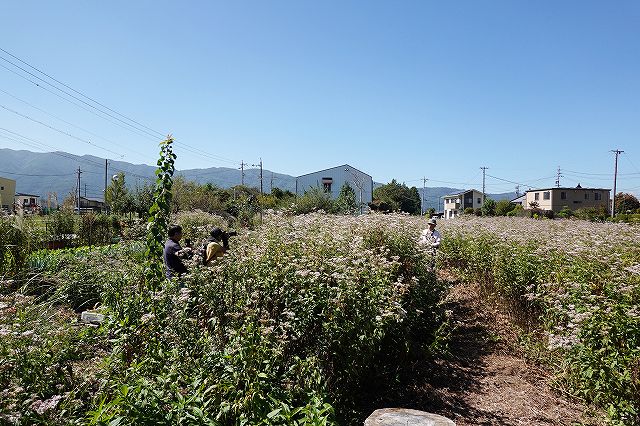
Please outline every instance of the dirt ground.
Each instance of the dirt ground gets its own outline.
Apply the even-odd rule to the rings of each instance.
[[[448,297],[447,307],[452,311],[452,317],[456,324],[450,343],[451,358],[434,362],[430,361],[421,366],[416,364],[415,375],[410,387],[401,395],[387,395],[386,403],[400,407],[417,409],[442,415],[451,419],[458,425],[604,425],[603,415],[551,387],[551,374],[540,367],[526,361],[516,340],[516,335],[506,314],[498,307],[486,302],[486,298],[481,298],[477,286],[465,284],[454,283]]]

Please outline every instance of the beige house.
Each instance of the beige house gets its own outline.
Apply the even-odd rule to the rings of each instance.
[[[21,193],[16,193],[15,198],[15,212],[18,214],[25,214],[23,213],[31,214],[38,213],[41,207],[39,197],[38,195]]]
[[[0,210],[5,210],[13,213],[13,208],[15,192],[16,188],[16,181],[11,179],[0,177]]]
[[[583,208],[604,207],[608,212],[610,208],[610,189],[596,188],[582,188],[579,184],[576,188],[557,187],[551,188],[530,190],[526,192],[526,200],[523,204],[524,209],[532,209],[532,204],[543,210],[552,210],[557,213],[565,207],[565,206],[572,210]]]
[[[482,206],[483,193],[474,189],[469,190],[464,191],[454,194],[446,195],[442,197],[444,200],[444,219],[450,219],[462,214],[466,208],[471,208],[475,209]]]

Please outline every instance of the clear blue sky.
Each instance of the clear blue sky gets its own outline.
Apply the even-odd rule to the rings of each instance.
[[[640,193],[640,2],[634,1],[369,1],[236,1],[220,2],[112,1],[77,1],[4,1],[0,7],[0,47],[90,97],[152,129],[177,137],[178,169],[218,166],[238,167],[241,160],[253,165],[262,157],[266,169],[296,175],[348,163],[372,175],[376,181],[387,182],[393,178],[421,187],[423,175],[430,179],[427,186],[482,187],[480,166],[487,166],[489,175],[534,186],[553,186],[558,165],[563,169],[562,185],[612,187],[613,149],[623,149],[619,164],[619,189]],[[0,67],[0,104],[109,150],[100,149],[0,108],[0,126],[68,152],[155,164],[158,140],[127,131],[63,100]],[[514,184],[487,177],[487,192],[513,191]],[[19,143],[0,137],[0,147],[19,148]],[[207,155],[193,154],[193,147],[203,150]],[[9,94],[47,111],[37,110]],[[2,59],[0,64],[22,73]],[[17,61],[0,51],[0,57]]]

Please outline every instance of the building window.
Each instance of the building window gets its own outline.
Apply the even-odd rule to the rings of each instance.
[[[564,200],[568,197],[566,197],[566,192],[561,192],[561,199]]]
[[[535,193],[534,196],[535,194],[534,198],[536,201],[539,200],[539,193]]]
[[[332,185],[333,179],[330,177],[323,177],[322,180],[323,188],[324,192],[328,193],[331,192]]]
[[[6,188],[4,186],[0,186],[0,190],[4,190]]]
[[[477,204],[481,204],[481,199],[479,196],[477,199]]]
[[[550,191],[547,191],[543,192],[543,199],[546,200],[550,200]]]
[[[587,200],[589,200],[589,194],[587,193],[584,194],[584,199]]]
[[[594,200],[596,200],[597,201],[602,199],[602,194],[597,192],[594,192]]]

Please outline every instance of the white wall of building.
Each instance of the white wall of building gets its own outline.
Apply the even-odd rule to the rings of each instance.
[[[373,181],[371,176],[348,165],[343,165],[303,175],[296,178],[296,191],[297,195],[302,195],[307,191],[312,188],[318,187],[324,189],[326,184],[330,184],[328,189],[333,199],[337,198],[344,183],[347,181],[356,194],[356,199],[359,203],[360,197],[360,187],[362,187],[362,201],[365,206],[372,201]]]

